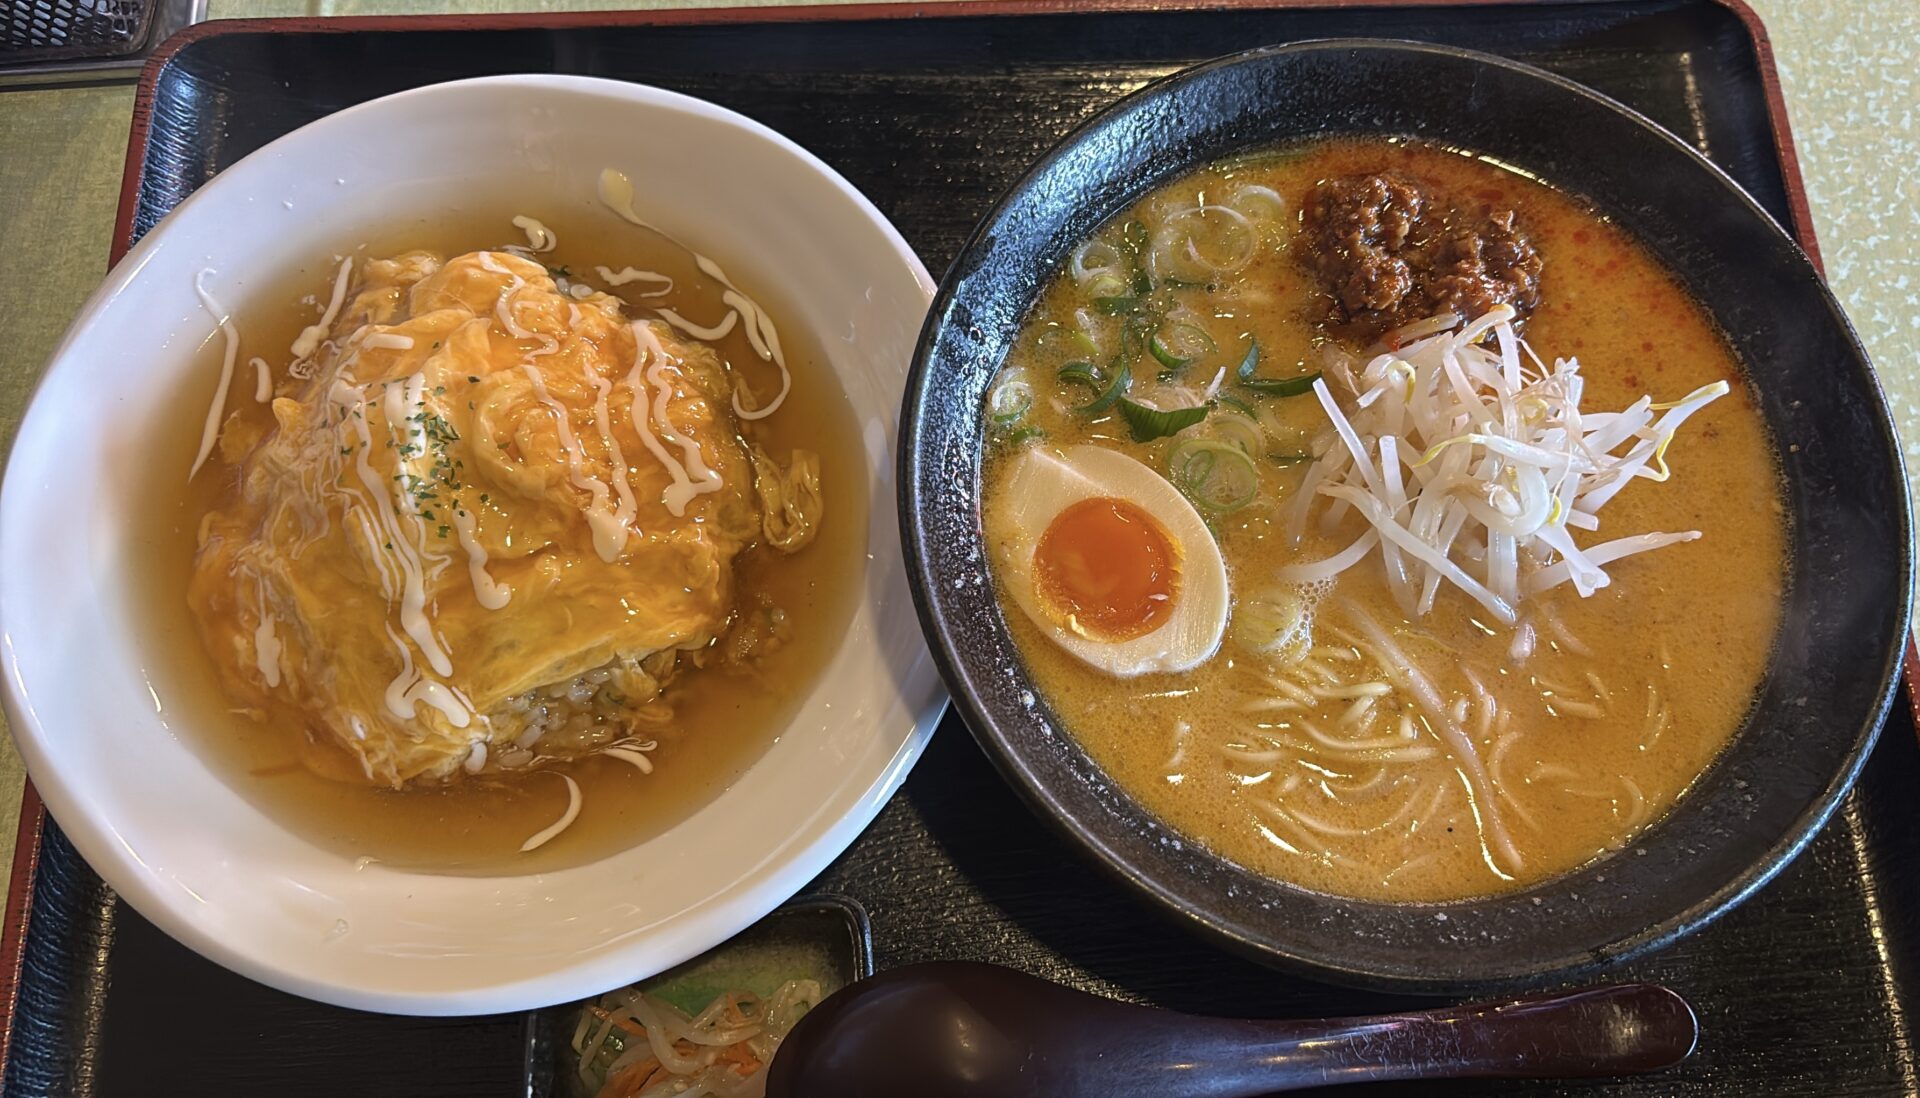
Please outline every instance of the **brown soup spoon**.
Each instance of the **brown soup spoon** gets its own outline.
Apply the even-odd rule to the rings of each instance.
[[[938,961],[895,969],[850,985],[818,1004],[786,1037],[769,1067],[767,1098],[1105,1098],[1116,1095],[1152,1095],[1164,1098],[1238,1098],[1341,1083],[1412,1079],[1611,1076],[1652,1071],[1678,1064],[1694,1049],[1698,1025],[1690,1007],[1676,992],[1651,984],[1623,984],[1538,995],[1498,1002],[1348,1019],[1255,1021],[1191,1016],[1091,995],[996,965]]]

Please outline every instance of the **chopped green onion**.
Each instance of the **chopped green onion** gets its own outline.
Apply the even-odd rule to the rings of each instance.
[[[1093,302],[1096,309],[1108,315],[1118,316],[1133,312],[1139,307],[1141,298],[1136,295],[1111,294],[1094,297]]]
[[[1150,246],[1151,234],[1144,224],[1137,219],[1128,222],[1123,228],[1121,236],[1121,249],[1137,262]]]
[[[1251,379],[1258,365],[1260,355],[1257,339],[1250,337],[1248,350],[1235,370],[1236,378],[1242,381]]]
[[[1176,371],[1215,351],[1216,347],[1210,335],[1203,329],[1191,323],[1180,322],[1171,325],[1154,334],[1149,343],[1149,352],[1167,369]]]
[[[1209,425],[1209,434],[1232,445],[1251,456],[1258,456],[1265,448],[1265,434],[1256,419],[1238,412],[1229,410],[1213,417]]]
[[[1316,370],[1306,374],[1284,379],[1261,378],[1245,379],[1241,382],[1242,388],[1261,395],[1279,397],[1292,397],[1302,395],[1312,390],[1313,385],[1321,376],[1321,371]]]
[[[1252,183],[1243,183],[1231,192],[1226,204],[1254,221],[1280,221],[1286,214],[1285,202],[1275,190],[1264,185]]]
[[[1113,370],[1106,386],[1091,402],[1081,406],[1076,410],[1091,415],[1098,415],[1108,410],[1127,392],[1131,385],[1131,370],[1125,363],[1121,363]]]
[[[1243,507],[1254,499],[1259,487],[1258,473],[1250,456],[1233,445],[1216,439],[1190,439],[1176,446],[1169,458],[1169,480],[1198,507],[1213,514],[1223,514]]]
[[[1071,256],[1069,270],[1076,282],[1083,284],[1103,273],[1118,270],[1122,267],[1125,259],[1116,247],[1103,241],[1093,240],[1082,244]]]
[[[1152,323],[1147,317],[1137,314],[1128,318],[1122,327],[1120,347],[1116,361],[1124,361],[1130,365],[1138,359],[1144,346],[1148,339]]]
[[[1003,427],[1011,426],[1025,416],[1034,404],[1034,390],[1026,380],[1023,372],[1013,371],[991,391],[988,398],[988,411],[996,425]]]
[[[1248,391],[1267,396],[1286,397],[1298,396],[1310,391],[1314,382],[1322,375],[1320,371],[1285,379],[1255,378],[1254,373],[1258,365],[1260,356],[1257,340],[1250,338],[1248,351],[1235,371],[1239,384]]]
[[[1046,433],[1042,428],[1030,425],[1019,428],[999,437],[999,442],[1002,446],[1010,448],[1018,447],[1034,441],[1046,438]]]
[[[1088,295],[1097,302],[1103,299],[1125,297],[1132,292],[1129,281],[1115,272],[1103,271],[1090,279],[1085,288]]]
[[[1099,352],[1098,346],[1089,335],[1078,327],[1055,326],[1044,330],[1036,340],[1037,350],[1050,351],[1082,358],[1097,356]]]
[[[1205,405],[1165,410],[1155,409],[1130,400],[1123,399],[1117,402],[1122,416],[1128,423],[1133,441],[1145,443],[1174,435],[1204,420],[1210,410]]]
[[[1143,296],[1150,293],[1153,288],[1153,281],[1151,277],[1144,269],[1136,268],[1132,276],[1132,290],[1134,294]]]
[[[1097,391],[1101,385],[1101,372],[1089,362],[1075,361],[1063,365],[1057,375],[1059,380],[1084,384]]]
[[[1282,465],[1293,465],[1311,461],[1313,455],[1303,452],[1276,452],[1268,455],[1269,460]]]
[[[1224,390],[1215,394],[1214,400],[1220,405],[1251,419],[1258,420],[1258,412],[1254,406]]]

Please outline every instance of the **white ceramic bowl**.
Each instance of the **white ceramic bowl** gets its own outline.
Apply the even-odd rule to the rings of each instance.
[[[946,703],[920,634],[901,565],[892,456],[905,373],[934,283],[897,232],[849,183],[809,153],[757,123],[702,101],[626,83],[560,76],[512,76],[430,86],[334,114],[273,143],[217,176],[147,235],[86,305],[54,357],[19,431],[0,496],[0,611],[8,717],[38,792],[86,860],[140,913],[201,954],[254,979],[303,996],[357,1008],[409,1014],[461,1014],[523,1009],[589,995],[665,969],[734,935],[802,887],[853,840],[905,778]],[[844,640],[788,730],[747,773],[681,827],[595,865],[547,874],[481,879],[355,866],[285,830],[224,784],[155,707],[134,625],[128,533],[138,478],[125,475],[158,416],[202,416],[179,395],[211,326],[191,291],[195,272],[211,267],[210,287],[243,300],[247,275],[265,279],[303,258],[342,253],[399,209],[431,216],[451,190],[506,177],[529,209],[590,194],[604,166],[629,174],[652,220],[783,299],[783,323],[815,332],[863,427],[870,499],[866,593]]]

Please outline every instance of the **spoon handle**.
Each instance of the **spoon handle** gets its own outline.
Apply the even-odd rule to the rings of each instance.
[[[1169,1072],[1168,1081],[1183,1077],[1185,1084],[1167,1089],[1192,1098],[1240,1098],[1299,1088],[1365,1081],[1459,1078],[1612,1076],[1657,1070],[1678,1063],[1691,1053],[1697,1039],[1697,1022],[1689,1005],[1671,990],[1650,984],[1622,984],[1532,996],[1515,1000],[1400,1014],[1309,1022],[1216,1022],[1202,1031],[1182,1034],[1187,1071]]]

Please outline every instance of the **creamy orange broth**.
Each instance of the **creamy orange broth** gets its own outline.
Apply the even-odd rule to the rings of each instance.
[[[203,347],[199,379],[149,447],[149,513],[137,538],[154,688],[168,724],[196,745],[232,787],[296,833],[345,855],[449,872],[535,872],[591,862],[668,829],[713,798],[775,741],[852,614],[867,529],[865,461],[847,402],[807,332],[787,323],[780,330],[794,382],[783,408],[766,419],[739,425],[742,437],[780,455],[799,447],[820,455],[825,512],[816,540],[790,557],[755,544],[734,559],[733,604],[746,616],[785,615],[785,643],[744,663],[725,658],[726,634],[702,668],[684,666],[664,693],[675,719],[659,731],[651,775],[600,755],[557,767],[577,780],[585,797],[578,821],[543,848],[520,855],[520,844],[561,816],[569,795],[554,768],[394,791],[354,780],[358,768],[287,705],[248,697],[259,716],[244,711],[215,675],[184,597],[201,517],[233,491],[235,468],[216,455],[182,491],[199,440],[200,420],[219,372],[220,340]],[[570,211],[527,209],[503,201],[475,199],[424,223],[377,232],[353,254],[361,260],[423,249],[448,257],[470,249],[525,243],[510,221],[516,213],[537,216],[559,235],[559,248],[539,258],[603,288],[594,266],[662,271],[677,281],[671,298],[640,300],[646,282],[607,290],[641,306],[665,303],[705,324],[721,293],[683,250],[596,207]],[[269,406],[253,402],[249,356],[261,355],[281,378],[293,339],[326,301],[337,259],[317,257],[229,302],[243,343],[228,408],[240,414],[225,430],[265,429]],[[710,345],[763,395],[773,393],[778,375],[757,358],[738,327]],[[777,287],[753,285],[744,285],[779,320],[783,314]]]
[[[1478,668],[1511,720],[1476,744],[1511,803],[1501,806],[1523,864],[1503,867],[1483,845],[1453,759],[1428,731],[1407,755],[1434,757],[1390,766],[1362,753],[1308,756],[1271,746],[1290,734],[1262,732],[1265,664],[1227,637],[1215,658],[1190,673],[1115,680],[1066,655],[1008,600],[1007,621],[1043,696],[1096,762],[1146,808],[1219,855],[1309,889],[1382,900],[1434,901],[1508,891],[1569,871],[1626,842],[1678,799],[1742,724],[1775,636],[1786,546],[1785,523],[1768,437],[1737,364],[1709,317],[1624,231],[1564,195],[1472,157],[1430,147],[1360,142],[1323,144],[1207,168],[1149,196],[1104,231],[1246,180],[1266,184],[1284,196],[1289,214],[1250,269],[1185,299],[1240,340],[1220,339],[1219,364],[1236,363],[1248,333],[1260,340],[1263,376],[1285,377],[1319,366],[1325,300],[1286,250],[1302,198],[1318,179],[1387,169],[1516,209],[1544,258],[1543,303],[1522,334],[1543,358],[1578,357],[1587,381],[1584,409],[1617,411],[1644,393],[1669,401],[1723,377],[1734,389],[1683,426],[1668,454],[1675,472],[1670,483],[1637,482],[1606,507],[1605,536],[1698,528],[1705,537],[1610,565],[1614,584],[1583,600],[1565,585],[1543,597],[1566,637],[1543,630],[1540,648],[1522,665],[1507,658],[1512,636],[1457,590],[1443,588],[1433,615],[1408,624],[1389,595],[1377,558],[1344,573],[1316,616],[1317,661],[1339,674],[1368,678],[1340,607],[1351,604],[1388,625],[1402,650],[1455,698],[1467,696],[1457,666]],[[1173,440],[1136,444],[1115,415],[1089,420],[1065,407],[1086,401],[1085,389],[1052,380],[1071,353],[1046,329],[1072,323],[1078,289],[1064,274],[1042,295],[1010,359],[1040,390],[1029,423],[1047,433],[1038,446],[1091,442],[1120,449],[1163,471]],[[1262,461],[1259,501],[1219,520],[1217,534],[1239,606],[1283,563],[1323,558],[1352,540],[1355,530],[1290,548],[1277,533],[1276,508],[1290,499],[1305,466]],[[1279,420],[1272,450],[1302,449],[1327,420],[1312,396],[1258,399]],[[982,511],[990,550],[1008,536],[1000,488],[1009,465],[1006,444],[990,444]],[[1316,714],[1334,727],[1337,709]]]

